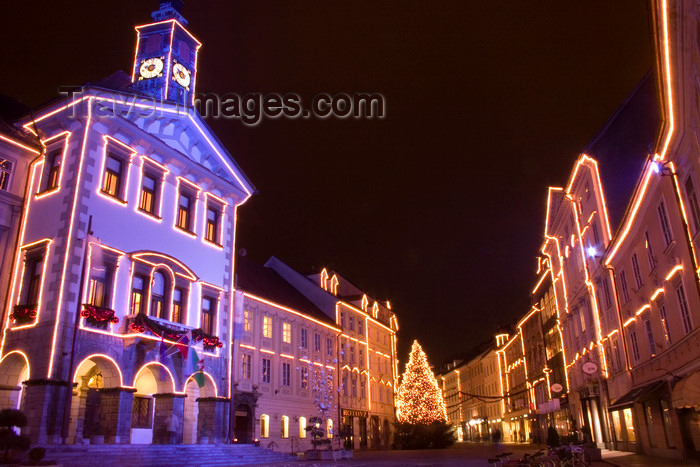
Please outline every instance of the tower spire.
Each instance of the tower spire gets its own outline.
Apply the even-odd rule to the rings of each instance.
[[[176,20],[186,27],[188,23],[182,15],[182,11],[184,4],[184,0],[168,0],[166,1],[161,1],[159,9],[151,13],[151,15],[154,21],[158,22],[172,19]]]
[[[138,37],[132,78],[133,88],[142,93],[150,95],[158,99],[184,104],[192,104],[193,100],[196,74],[197,53],[201,43],[186,30],[187,21],[181,16],[184,0],[161,0],[159,9],[152,13],[153,22],[136,27]]]

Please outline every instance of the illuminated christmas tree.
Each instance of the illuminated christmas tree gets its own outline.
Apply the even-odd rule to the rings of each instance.
[[[447,422],[446,408],[441,390],[433,373],[429,366],[426,355],[418,342],[414,340],[411,351],[409,361],[406,365],[401,383],[398,388],[396,402],[397,418],[400,423],[417,424],[430,424],[434,422]]]

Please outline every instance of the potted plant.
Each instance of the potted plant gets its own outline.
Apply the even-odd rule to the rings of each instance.
[[[0,447],[3,451],[3,459],[7,464],[11,459],[12,451],[25,451],[29,449],[30,445],[30,441],[28,437],[24,435],[18,435],[15,430],[26,426],[27,420],[26,416],[20,411],[16,409],[4,409],[0,411]]]

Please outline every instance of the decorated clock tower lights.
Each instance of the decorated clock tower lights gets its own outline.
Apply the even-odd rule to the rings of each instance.
[[[202,45],[186,30],[187,22],[181,13],[184,1],[180,0],[172,0],[160,2],[160,8],[152,13],[153,23],[135,27],[138,34],[132,76],[133,87],[139,92],[153,96],[157,102],[167,101],[189,106],[193,104],[198,49]]]

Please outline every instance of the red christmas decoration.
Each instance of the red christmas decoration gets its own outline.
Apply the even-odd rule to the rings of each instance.
[[[37,312],[37,305],[16,305],[13,310],[9,317],[10,321],[19,323],[23,324],[32,321],[36,318]]]

